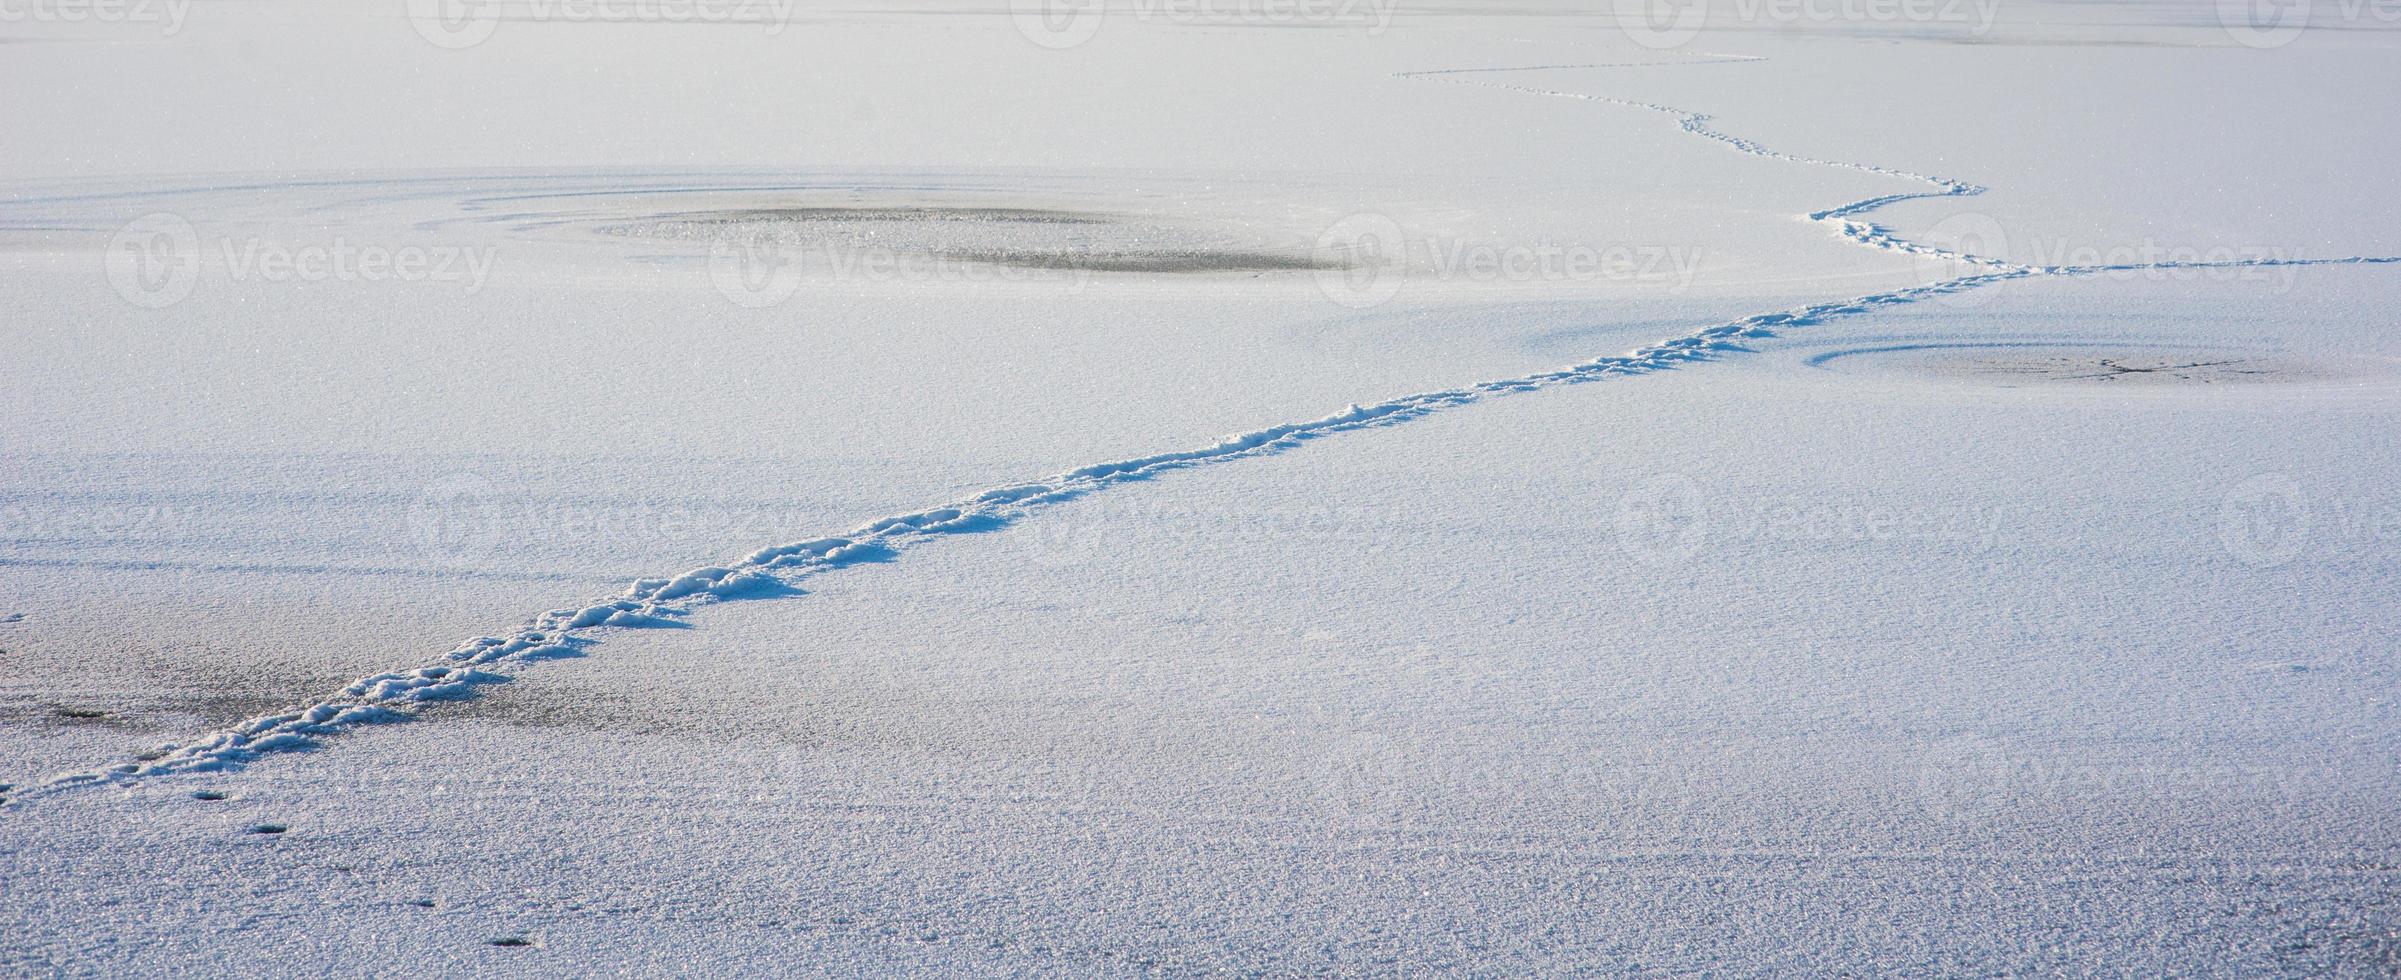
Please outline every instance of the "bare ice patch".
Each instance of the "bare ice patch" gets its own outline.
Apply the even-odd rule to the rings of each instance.
[[[1936,368],[1976,379],[1988,379],[2003,385],[2034,384],[2066,384],[2088,382],[2134,386],[2162,385],[2275,383],[2307,369],[2266,358],[2236,356],[2166,357],[2150,354],[2123,354],[2111,356],[2056,355],[2032,357],[1994,357],[1968,358]]]
[[[776,249],[839,274],[847,264],[919,260],[1092,273],[1171,274],[1307,271],[1344,268],[1339,260],[1314,252],[1299,233],[1281,234],[1245,222],[1024,203],[973,203],[917,200],[809,201],[805,196],[750,201],[733,194],[734,200],[671,202],[681,207],[645,213],[599,214],[577,221],[598,234],[648,241]]]
[[[1895,342],[1849,347],[1818,353],[1805,359],[1810,367],[1842,374],[1974,387],[2084,389],[2191,389],[2278,386],[2372,386],[2395,381],[2391,366],[2373,360],[2307,356],[2283,351],[2197,345],[2047,341]]]

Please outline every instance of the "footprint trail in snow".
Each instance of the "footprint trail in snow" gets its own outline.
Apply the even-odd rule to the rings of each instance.
[[[134,761],[53,777],[37,787],[16,786],[2,805],[12,807],[33,795],[95,784],[239,766],[265,753],[297,749],[354,726],[404,720],[419,703],[469,696],[475,688],[540,660],[575,655],[606,630],[640,628],[674,622],[710,603],[745,595],[786,593],[808,576],[865,561],[883,561],[945,534],[1005,527],[1060,503],[1160,473],[1283,452],[1335,433],[1397,425],[1490,399],[1566,385],[1658,372],[1744,350],[1744,343],[1779,336],[1781,332],[2023,277],[2084,275],[2140,269],[2401,263],[2401,256],[2173,263],[2119,266],[2025,266],[1914,242],[1860,217],[1898,202],[1984,193],[1979,185],[1892,168],[1787,154],[1710,127],[1710,116],[1661,104],[1478,80],[1474,76],[1517,72],[1757,62],[1763,58],[1722,54],[1695,61],[1457,69],[1403,73],[1397,77],[1482,86],[1536,95],[1590,101],[1670,115],[1683,131],[1742,153],[1793,164],[1849,170],[1929,184],[1932,189],[1870,198],[1804,215],[1863,247],[1942,259],[1975,271],[1938,282],[1745,317],[1628,351],[1552,370],[1356,405],[1328,416],[1230,435],[1212,446],[1090,465],[1038,480],[983,491],[941,506],[877,520],[840,534],[759,549],[734,562],[635,582],[621,596],[544,613],[507,635],[476,637],[420,666],[361,678],[313,705],[257,718],[189,743],[161,746]]]

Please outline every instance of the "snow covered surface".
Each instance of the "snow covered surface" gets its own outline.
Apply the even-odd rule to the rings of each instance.
[[[1691,20],[1624,18],[1605,5],[1132,5],[1028,19],[1002,5],[492,4],[446,26],[436,5],[162,2],[74,20],[56,3],[0,23],[0,301],[10,356],[0,360],[0,966],[12,972],[1465,972],[2339,973],[2401,970],[2396,686],[2401,199],[2389,192],[2401,13],[2320,1],[2299,34],[2210,3],[1713,4]]]

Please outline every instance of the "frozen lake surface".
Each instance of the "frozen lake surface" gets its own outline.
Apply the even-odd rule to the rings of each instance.
[[[0,24],[0,806],[0,972],[1248,974],[2010,973],[2390,975],[2401,968],[2401,321],[2399,9],[2383,4],[1724,2],[1621,15],[1608,3],[867,3],[837,10],[756,0],[499,0],[481,5],[155,0],[101,13],[45,1]]]

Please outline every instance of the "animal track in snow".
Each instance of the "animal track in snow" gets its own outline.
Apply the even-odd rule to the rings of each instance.
[[[843,533],[758,549],[736,561],[634,582],[619,596],[545,612],[508,635],[474,637],[420,667],[363,677],[315,704],[254,719],[187,744],[163,746],[131,762],[54,777],[38,789],[46,791],[167,774],[237,767],[265,753],[303,748],[326,736],[352,727],[407,719],[419,702],[468,696],[477,687],[539,660],[573,656],[609,631],[667,625],[711,603],[752,596],[791,594],[805,577],[863,562],[887,560],[935,537],[1003,528],[1058,503],[1166,472],[1287,451],[1329,434],[1396,425],[1494,398],[1574,384],[1654,373],[1748,349],[1743,345],[1790,330],[2030,276],[2088,274],[2130,267],[2030,267],[1913,242],[1858,217],[1901,201],[1982,194],[1979,185],[1892,168],[1785,154],[1709,127],[1710,116],[1655,103],[1460,79],[1461,75],[1583,67],[1649,67],[1663,62],[1609,66],[1549,66],[1409,72],[1402,75],[1629,107],[1673,116],[1683,131],[1745,154],[1795,164],[1843,169],[1929,184],[1935,189],[1868,198],[1804,215],[1864,247],[1938,257],[1983,270],[1937,282],[1750,316],[1558,369],[1356,405],[1331,415],[1228,435],[1213,445],[1085,466],[1033,481],[993,488],[944,505],[876,520]],[[2243,265],[2401,263],[2401,257],[2355,257],[2342,259],[2246,261]],[[1744,63],[1765,59],[1722,55],[1710,63]],[[504,937],[494,945],[531,944],[520,937]],[[2186,268],[2226,263],[2184,263]]]
[[[1396,76],[1500,89],[1542,96],[1592,101],[1673,116],[1683,131],[1745,154],[1802,165],[1848,170],[1933,185],[1935,190],[1877,196],[1803,215],[1810,221],[1830,225],[1842,237],[1866,247],[1935,259],[1988,270],[2063,276],[2156,271],[2293,267],[2401,263],[2401,256],[2356,256],[2320,259],[2274,258],[2168,261],[2154,263],[2025,265],[1909,240],[1886,227],[1854,218],[1905,201],[1982,195],[1989,189],[1974,183],[1878,165],[1811,157],[1774,150],[1759,142],[1714,129],[1708,114],[1652,102],[1453,77],[1463,75],[1579,69],[1683,66],[1761,63],[1769,58],[1731,54],[1702,54],[1699,58],[1685,61],[1606,63],[1453,69],[1405,72]]]
[[[1933,185],[1937,190],[1877,196],[1804,215],[1808,220],[1832,226],[1841,236],[1868,247],[1934,258],[1999,271],[2029,271],[2027,267],[1906,240],[1877,224],[1852,220],[1856,216],[1909,200],[1972,196],[1984,193],[1985,187],[1963,181],[1870,164],[1821,159],[1775,151],[1758,142],[1711,128],[1709,115],[1659,103],[1452,77],[1456,75],[1574,69],[1644,67],[1765,62],[1763,56],[1703,55],[1704,60],[1441,70],[1398,73],[1400,77],[1488,87],[1542,96],[1592,101],[1673,116],[1684,132],[1715,142],[1747,155],[1803,165],[1848,170]]]
[[[844,534],[758,549],[736,562],[699,568],[676,576],[635,580],[621,597],[546,612],[510,635],[474,637],[425,666],[361,678],[322,702],[285,713],[263,716],[193,743],[159,747],[156,757],[53,778],[43,788],[54,789],[162,774],[222,769],[266,753],[311,747],[317,737],[355,726],[406,719],[414,703],[466,696],[475,686],[500,680],[513,668],[544,659],[572,656],[604,630],[646,627],[684,616],[711,602],[762,594],[790,593],[801,578],[856,563],[889,559],[933,537],[1001,528],[1057,503],[1169,471],[1288,451],[1322,435],[1404,423],[1490,398],[1618,377],[1648,374],[1746,349],[1744,342],[1778,336],[1777,332],[1965,290],[2025,272],[1999,272],[1743,318],[1633,350],[1554,370],[1358,405],[1325,417],[1230,435],[1211,446],[1085,466],[1036,481],[994,488],[947,505],[873,521]]]

